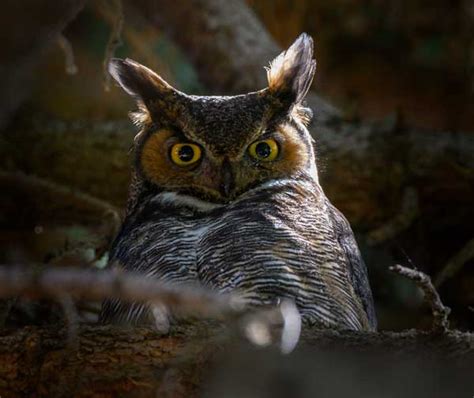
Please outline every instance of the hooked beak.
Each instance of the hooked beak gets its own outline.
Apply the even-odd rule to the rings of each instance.
[[[231,165],[228,159],[225,159],[222,164],[222,172],[221,176],[222,176],[220,187],[220,191],[223,196],[228,197],[229,197],[230,193],[234,190],[235,186],[234,176],[232,170]]]

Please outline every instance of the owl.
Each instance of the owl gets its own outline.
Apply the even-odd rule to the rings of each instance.
[[[313,55],[313,40],[303,33],[289,48],[272,61],[267,69],[268,88],[236,96],[194,96],[178,91],[151,70],[131,59],[110,61],[109,72],[122,88],[137,101],[138,111],[131,116],[140,129],[134,144],[134,164],[125,219],[110,251],[110,267],[135,273],[176,285],[198,285],[217,292],[238,294],[248,307],[272,306],[284,299],[293,300],[300,313],[303,324],[342,329],[373,330],[376,326],[373,301],[365,266],[349,224],[342,214],[330,203],[319,184],[314,141],[306,128],[313,114],[303,103],[312,82],[316,65]],[[103,303],[100,319],[104,322],[150,323],[165,333],[176,320],[168,307],[108,300]]]

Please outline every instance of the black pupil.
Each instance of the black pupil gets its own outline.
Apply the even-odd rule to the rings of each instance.
[[[178,156],[180,160],[184,162],[188,162],[192,160],[194,156],[194,149],[190,146],[188,145],[184,145],[179,149]]]
[[[271,153],[271,147],[265,142],[261,142],[256,145],[255,151],[258,157],[261,158],[267,158]]]

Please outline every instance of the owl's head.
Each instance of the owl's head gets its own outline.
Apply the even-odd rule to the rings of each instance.
[[[285,178],[298,178],[304,175],[316,177],[315,159],[311,138],[306,128],[311,116],[311,111],[303,106],[302,102],[312,82],[316,65],[313,55],[313,41],[308,35],[302,34],[289,49],[273,60],[267,69],[268,87],[259,91],[233,96],[195,96],[185,94],[175,89],[154,72],[135,61],[115,59],[111,61],[109,68],[110,73],[125,91],[137,100],[139,111],[133,115],[135,122],[140,125],[141,131],[137,136],[135,150],[137,174],[144,180],[162,190],[187,194],[210,202],[225,203],[233,200],[247,191],[265,182]]]

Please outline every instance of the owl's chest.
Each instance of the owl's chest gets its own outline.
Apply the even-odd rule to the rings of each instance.
[[[309,240],[301,233],[301,229],[306,227],[294,222],[292,218],[282,214],[275,209],[270,210],[262,205],[257,205],[244,211],[230,211],[216,220],[209,220],[200,231],[199,239],[196,243],[196,272],[201,283],[222,292],[239,291],[251,296],[258,297],[259,302],[268,300],[269,303],[276,297],[297,296],[300,289],[308,283],[313,284],[317,276],[318,248],[313,240]]]
[[[275,202],[259,200],[240,203],[219,211],[191,215],[179,211],[171,212],[165,208],[156,208],[150,217],[143,217],[127,235],[125,242],[118,242],[116,256],[128,263],[136,270],[167,281],[199,283],[221,291],[252,290],[258,291],[259,295],[280,296],[297,289],[316,278],[316,262],[328,251],[313,236],[319,230],[326,233],[317,225],[325,223],[319,217],[317,211],[296,201],[282,204],[281,199]]]
[[[216,217],[203,218],[197,223],[182,230],[183,242],[188,242],[192,248],[187,254],[192,256],[193,260],[192,268],[198,280],[203,284],[224,292],[236,290],[244,291],[253,290],[258,291],[259,296],[283,296],[294,293],[310,280],[314,280],[316,269],[318,247],[313,240],[309,240],[301,231],[308,232],[307,225],[300,225],[290,218],[284,216],[274,209],[271,211],[261,205],[243,209],[233,209]]]

